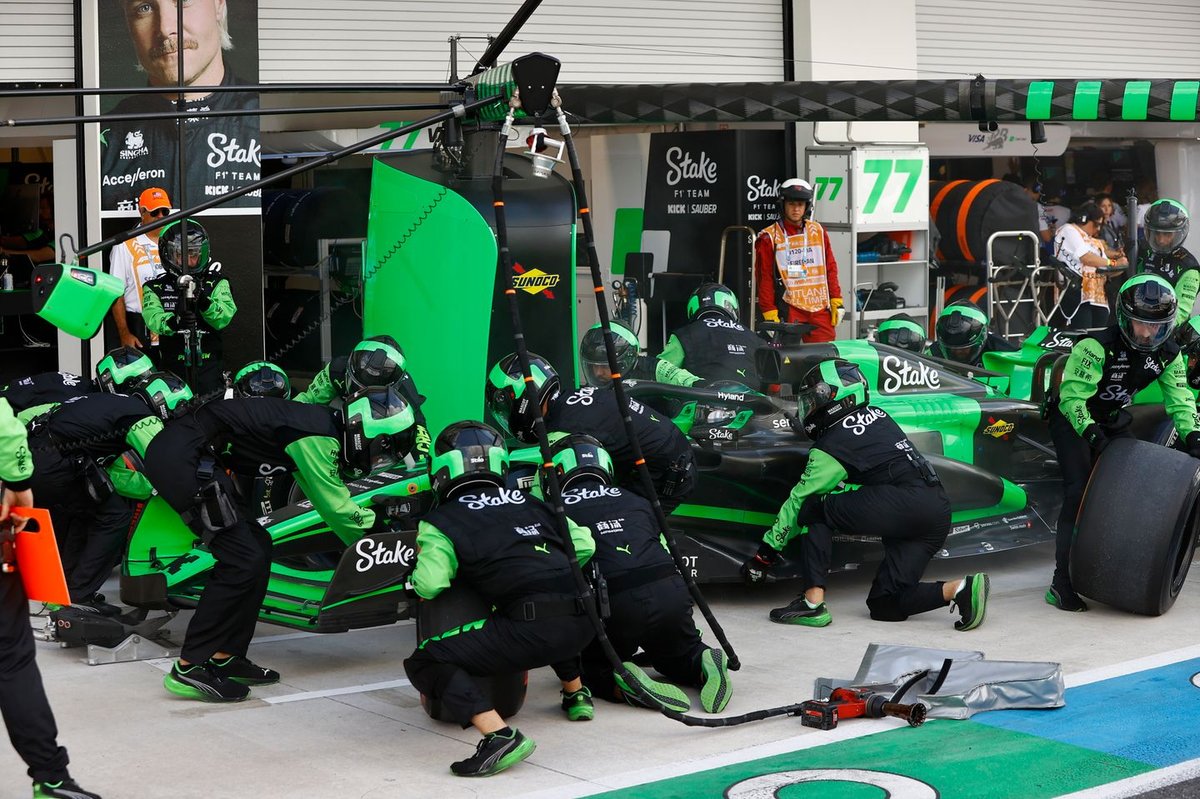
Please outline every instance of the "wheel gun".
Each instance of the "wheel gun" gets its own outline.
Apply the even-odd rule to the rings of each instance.
[[[879,718],[891,716],[903,719],[912,727],[920,726],[926,720],[927,710],[924,704],[901,704],[892,702],[884,695],[864,689],[848,688],[835,688],[827,700],[809,700],[801,703],[799,713],[803,726],[826,730],[836,729],[839,719],[860,718]]]

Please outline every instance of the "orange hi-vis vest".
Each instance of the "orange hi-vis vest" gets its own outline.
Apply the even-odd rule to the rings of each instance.
[[[777,271],[784,287],[784,302],[806,312],[816,312],[830,307],[830,302],[825,257],[825,233],[823,227],[811,220],[805,220],[803,232],[789,236],[781,223],[777,222],[766,229],[774,244]]]

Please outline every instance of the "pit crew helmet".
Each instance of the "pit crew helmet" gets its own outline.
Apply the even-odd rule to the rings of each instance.
[[[561,489],[565,490],[579,480],[586,478],[598,479],[603,485],[610,486],[615,482],[615,471],[612,459],[599,440],[589,435],[580,433],[556,433],[551,435],[551,447],[552,461],[559,476]],[[539,472],[539,479],[544,480],[544,472]],[[543,482],[543,490],[547,489]]]
[[[208,268],[210,259],[210,239],[204,227],[193,218],[174,221],[162,229],[159,239],[159,252],[162,265],[167,272],[175,277],[200,274]],[[186,243],[184,239],[184,229],[186,225]]]
[[[809,370],[798,386],[797,395],[803,426],[807,434],[814,438],[848,414],[867,405],[869,397],[867,382],[858,367],[852,362],[842,359],[830,359],[818,363]]]
[[[154,364],[146,354],[133,347],[124,346],[109,350],[96,366],[97,383],[101,391],[112,394],[122,393],[133,388],[148,374],[155,370]]]
[[[257,397],[272,397],[286,399],[291,397],[291,387],[290,380],[286,372],[274,363],[263,361],[258,361],[247,364],[235,374],[233,384],[233,395],[240,398]]]
[[[532,382],[526,383],[517,354],[513,353],[502,358],[490,371],[485,388],[485,403],[491,418],[501,430],[517,438],[524,443],[536,442],[535,426],[541,405],[557,396],[561,389],[561,382],[556,371],[547,360],[531,352],[529,356]]]
[[[906,314],[896,314],[881,323],[876,332],[876,338],[879,343],[920,354],[924,352],[927,342],[924,329],[911,317]]]
[[[401,349],[392,336],[380,335],[368,338],[358,343],[351,352],[346,367],[345,392],[347,396],[371,386],[384,386],[393,385],[402,380],[406,372],[406,362]]]
[[[1154,253],[1169,254],[1183,245],[1189,231],[1189,216],[1185,207],[1178,201],[1171,199],[1160,199],[1149,206],[1144,216],[1147,244]]]
[[[1176,338],[1186,361],[1187,379],[1189,386],[1194,389],[1200,389],[1200,316],[1193,316],[1177,329]]]
[[[1117,320],[1121,335],[1129,346],[1141,352],[1152,352],[1161,347],[1174,332],[1178,302],[1173,288],[1167,281],[1156,275],[1142,274],[1129,279],[1122,285],[1118,295],[1117,308]]]
[[[160,371],[147,373],[132,395],[142,400],[163,421],[179,418],[191,409],[194,396],[192,391],[186,382],[172,372]]]
[[[739,303],[733,292],[721,283],[708,282],[702,284],[693,291],[688,300],[686,308],[688,321],[710,317],[723,319],[733,322],[737,322],[739,317]]]
[[[353,479],[364,477],[393,467],[412,451],[416,436],[415,415],[413,409],[394,386],[371,386],[348,396],[342,414],[344,420],[341,453],[341,470],[346,477]]]
[[[777,194],[777,204],[781,217],[786,201],[806,201],[806,210],[802,221],[806,221],[811,217],[813,209],[813,190],[811,184],[801,178],[792,178],[782,183]]]
[[[945,307],[938,317],[935,328],[937,339],[942,349],[950,359],[964,363],[971,363],[979,357],[988,336],[988,319],[986,314],[971,302],[956,302]]]
[[[435,439],[428,467],[432,489],[439,501],[445,501],[467,486],[490,486],[503,488],[506,484],[509,468],[509,458],[503,435],[485,423],[472,421],[460,421],[445,428]]]
[[[583,375],[585,384],[600,387],[611,386],[612,378],[605,347],[603,329],[600,323],[595,323],[582,337],[580,345],[580,359],[583,366]],[[620,321],[612,320],[610,324],[613,334],[613,341],[618,369],[623,377],[628,377],[638,362],[640,355],[640,343],[636,334]]]

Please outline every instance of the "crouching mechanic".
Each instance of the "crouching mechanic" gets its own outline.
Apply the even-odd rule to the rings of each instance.
[[[1185,359],[1172,335],[1176,323],[1177,303],[1173,287],[1161,277],[1141,274],[1123,283],[1118,296],[1116,325],[1076,341],[1067,359],[1056,403],[1052,401],[1047,422],[1063,476],[1064,499],[1056,530],[1055,570],[1044,600],[1060,610],[1082,612],[1088,607],[1073,589],[1070,580],[1070,555],[1077,513],[1096,458],[1113,438],[1127,436],[1132,417],[1125,409],[1136,393],[1157,380],[1166,410],[1189,453],[1200,458],[1200,436],[1195,399],[1188,389]]]
[[[479,422],[461,422],[448,426],[435,440],[429,470],[438,505],[419,523],[417,561],[411,579],[415,592],[427,601],[461,580],[496,609],[486,623],[452,636],[436,636],[420,643],[403,665],[415,689],[441,702],[462,727],[473,725],[482,737],[473,756],[450,764],[453,774],[469,777],[493,775],[529,757],[536,744],[504,722],[474,678],[509,673],[550,665],[563,683],[563,707],[573,720],[591,719],[592,701],[581,680],[578,655],[594,634],[574,581],[568,556],[550,508],[529,494],[505,488],[509,460],[501,434]],[[581,565],[591,557],[595,547],[589,530],[568,521],[571,538]]]
[[[21,378],[0,389],[0,395],[7,399],[21,422],[25,423],[50,409],[53,404],[64,402],[70,399],[99,391],[114,394],[129,394],[147,373],[155,370],[150,357],[131,347],[120,347],[108,352],[97,365],[95,381],[69,372],[44,372]]]
[[[556,434],[552,448],[553,462],[560,475],[563,502],[569,518],[591,530],[597,547],[593,565],[607,585],[611,614],[606,623],[606,635],[631,676],[667,707],[682,713],[691,708],[687,697],[674,683],[699,687],[701,703],[706,712],[722,712],[732,695],[725,652],[703,645],[693,619],[693,602],[668,550],[651,506],[645,499],[614,486],[613,462],[598,440],[585,434]],[[610,701],[642,705],[635,692],[614,673],[599,642],[594,639],[582,653],[584,682],[595,695]],[[629,661],[640,645],[654,669],[672,682],[665,683],[650,679],[640,667]]]
[[[32,486],[37,495],[45,498],[59,541],[68,590],[73,606],[115,616],[121,611],[97,593],[119,559],[132,520],[133,504],[127,497],[145,498],[149,494],[140,476],[122,467],[119,457],[127,448],[144,458],[147,447],[163,429],[163,421],[184,414],[193,394],[177,376],[167,373],[151,373],[133,396],[97,393],[71,398],[30,421],[30,442],[35,469]]]
[[[700,380],[711,381],[735,381],[756,390],[761,387],[755,356],[758,351],[767,346],[767,342],[739,323],[739,305],[734,293],[720,283],[705,283],[698,287],[689,298],[686,308],[688,323],[673,332],[660,356],[657,380],[689,386]],[[692,374],[696,379],[689,382],[678,378]]]
[[[840,359],[821,362],[810,370],[798,388],[805,432],[814,441],[805,470],[754,556],[742,566],[743,578],[752,583],[762,582],[790,540],[800,534],[806,591],[788,606],[770,611],[772,622],[826,627],[833,619],[824,601],[834,531],[880,537],[885,552],[866,600],[872,620],[901,622],[910,616],[954,604],[961,617],[954,627],[962,632],[976,628],[984,621],[989,585],[987,575],[978,573],[954,582],[920,582],[926,566],[945,541],[951,527],[951,505],[936,473],[892,418],[880,408],[868,405],[867,384],[856,365]],[[834,492],[842,482],[862,486],[856,490]]]
[[[26,764],[33,783],[33,799],[100,799],[99,795],[82,789],[68,774],[68,751],[58,744],[56,724],[36,661],[36,648],[29,620],[29,603],[20,574],[15,569],[0,571],[0,706],[13,748]],[[19,507],[34,507],[34,495],[29,483],[34,469],[25,431],[6,401],[0,398],[0,480],[4,481],[0,501],[0,522],[12,521],[16,531],[24,526]]]
[[[156,490],[210,549],[216,561],[187,629],[180,657],[163,680],[168,691],[183,697],[216,703],[245,700],[251,686],[278,682],[279,673],[253,664],[246,656],[269,580],[272,539],[238,493],[226,468],[237,474],[262,474],[277,468],[291,472],[322,519],[347,546],[373,528],[376,514],[355,504],[342,478],[354,480],[393,466],[409,453],[414,436],[412,408],[391,387],[376,387],[351,395],[343,412],[266,396],[210,402],[166,426],[145,451],[145,473]]]
[[[345,397],[369,386],[395,386],[413,411],[415,419],[415,438],[414,457],[420,458],[428,456],[430,439],[425,419],[420,407],[424,401],[406,367],[406,361],[400,346],[392,336],[378,335],[360,341],[347,356],[341,356],[326,364],[305,390],[294,397],[296,402],[326,405],[339,402]]]
[[[911,317],[904,313],[900,313],[892,316],[880,324],[876,332],[876,341],[881,344],[909,351],[919,355],[924,354],[927,345],[927,341],[924,329]]]
[[[952,303],[939,314],[935,327],[936,341],[930,345],[929,354],[935,357],[979,368],[983,368],[983,355],[988,352],[1005,351],[1015,351],[1019,348],[1002,337],[990,332],[988,316],[971,302]]]
[[[556,371],[543,357],[530,353],[532,383],[526,384],[516,353],[505,356],[491,370],[485,390],[485,403],[491,417],[501,429],[527,444],[536,443],[535,425],[539,403],[547,432],[587,433],[597,438],[612,457],[619,484],[639,494],[643,493],[642,483],[635,467],[632,448],[613,387],[586,386],[565,394]],[[662,509],[667,515],[679,505],[695,485],[695,456],[686,437],[669,419],[661,418],[650,408],[630,398],[626,412],[630,417]]]

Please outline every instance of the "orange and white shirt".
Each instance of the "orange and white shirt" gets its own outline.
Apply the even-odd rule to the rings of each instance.
[[[1102,242],[1089,236],[1074,222],[1059,226],[1054,238],[1054,256],[1081,278],[1081,302],[1107,308],[1108,304],[1105,288],[1106,279],[1097,273],[1096,268],[1083,264],[1082,257],[1088,253],[1092,253],[1103,258],[1105,256]]]
[[[127,312],[140,314],[142,310],[142,287],[146,282],[164,274],[164,270],[161,265],[157,242],[143,234],[113,247],[110,254],[110,273],[124,281],[125,308]]]

